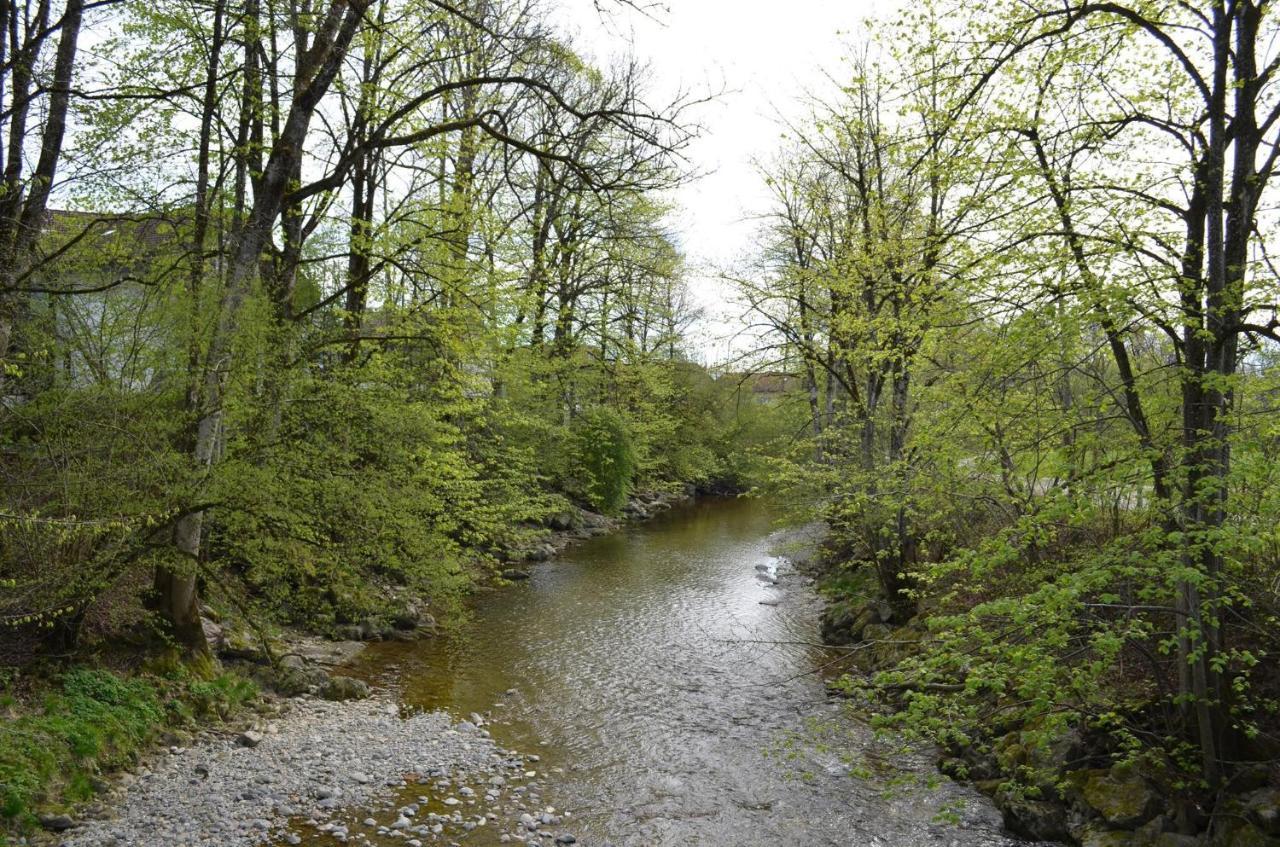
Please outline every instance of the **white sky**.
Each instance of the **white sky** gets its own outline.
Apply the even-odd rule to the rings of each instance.
[[[690,264],[690,283],[694,296],[707,313],[701,330],[706,337],[693,341],[711,361],[722,361],[730,353],[729,335],[741,326],[738,309],[728,302],[732,293],[716,277],[717,269],[732,265],[751,253],[755,225],[748,219],[765,205],[768,195],[751,162],[766,159],[782,144],[778,115],[796,116],[805,91],[822,92],[829,84],[827,72],[838,76],[848,46],[862,40],[862,22],[898,5],[900,0],[665,0],[665,9],[655,10],[652,19],[622,8],[618,0],[604,0],[605,15],[598,14],[593,0],[559,0],[562,27],[574,34],[580,49],[595,52],[597,61],[630,51],[653,66],[656,85],[655,104],[681,90],[699,94],[725,92],[698,111],[697,120],[706,129],[687,151],[693,170],[706,175],[677,190],[675,197],[679,210],[672,222]]]

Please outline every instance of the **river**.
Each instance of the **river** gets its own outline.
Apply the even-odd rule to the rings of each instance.
[[[816,645],[819,601],[784,556],[768,505],[757,501],[710,499],[690,504],[647,523],[588,541],[537,567],[528,581],[475,597],[467,622],[453,635],[424,642],[374,644],[359,658],[359,673],[396,689],[405,708],[442,709],[462,718],[480,712],[499,744],[539,757],[542,802],[570,812],[563,825],[584,845],[947,845],[955,847],[1017,843],[1000,834],[998,813],[973,791],[938,779],[925,756],[906,756],[880,741],[824,693],[823,672],[836,656]],[[497,844],[504,827],[487,825],[464,835],[465,844]]]

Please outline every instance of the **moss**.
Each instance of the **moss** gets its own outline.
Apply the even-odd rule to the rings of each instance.
[[[1076,787],[1085,803],[1096,811],[1111,825],[1118,828],[1136,827],[1153,817],[1159,810],[1159,798],[1142,776],[1130,768],[1116,767],[1109,770],[1095,769],[1071,772],[1069,782]]]

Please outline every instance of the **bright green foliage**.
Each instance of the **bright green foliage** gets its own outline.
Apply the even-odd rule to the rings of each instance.
[[[621,415],[615,411],[602,407],[593,407],[577,415],[574,422],[572,460],[574,473],[581,478],[585,499],[596,509],[606,514],[616,514],[624,504],[631,488],[636,467],[636,458],[631,435]]]
[[[131,764],[165,726],[188,725],[198,718],[206,721],[225,719],[257,699],[257,689],[250,681],[225,672],[208,679],[197,679],[184,670],[167,676],[122,676],[106,670],[80,667],[64,672],[56,686],[18,702],[6,694],[0,702],[9,713],[0,719],[0,828],[26,826],[37,809],[88,799],[94,794],[93,777]]]
[[[1253,75],[1280,27],[1271,11],[1246,2],[1209,17],[1178,3],[1055,5],[1011,2],[986,11],[951,3],[914,6],[845,72],[844,83],[765,176],[775,197],[757,268],[740,282],[746,300],[770,325],[799,382],[792,402],[809,402],[807,437],[778,462],[774,483],[830,526],[830,544],[845,566],[834,592],[856,627],[875,617],[862,671],[846,683],[873,694],[886,711],[881,724],[962,750],[987,752],[1027,791],[1059,788],[1065,763],[1049,755],[1071,730],[1095,762],[1133,762],[1188,810],[1207,803],[1250,758],[1271,758],[1280,729],[1280,679],[1271,660],[1280,650],[1274,409],[1276,374],[1274,231],[1263,212],[1275,199],[1270,166],[1252,170],[1276,140],[1252,134],[1252,115],[1274,116],[1274,80]],[[1214,53],[1213,35],[1236,48]]]
[[[94,167],[60,174],[63,210],[43,215],[31,249],[0,262],[0,330],[14,334],[3,346],[0,622],[22,629],[15,661],[48,646],[72,647],[83,634],[109,640],[136,630],[202,653],[201,604],[327,632],[411,604],[448,612],[471,585],[546,535],[548,518],[574,506],[618,511],[631,491],[738,479],[717,381],[689,361],[681,334],[695,316],[687,301],[681,255],[668,232],[659,192],[678,181],[675,154],[688,139],[672,107],[654,110],[630,67],[593,67],[537,15],[504,3],[445,7],[420,0],[390,0],[362,17],[351,3],[331,6],[349,26],[322,28],[323,13],[284,20],[271,5],[219,0],[179,9],[134,2],[87,10],[83,27],[111,49],[77,54],[71,123],[64,145]],[[320,102],[296,96],[305,55],[334,55],[332,79],[307,88]],[[264,163],[298,156],[292,172],[273,184]]]

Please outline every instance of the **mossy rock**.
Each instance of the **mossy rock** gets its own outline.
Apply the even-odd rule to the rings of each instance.
[[[1265,833],[1272,836],[1280,835],[1280,789],[1274,788],[1261,788],[1247,794],[1240,799],[1244,814],[1251,823]]]
[[[1021,796],[997,789],[992,798],[1003,815],[1005,827],[1015,834],[1035,840],[1050,841],[1067,840],[1070,836],[1065,808],[1059,804],[1046,800]]]
[[[868,625],[879,623],[879,618],[872,608],[846,601],[841,601],[828,605],[822,615],[821,632],[824,642],[835,645],[847,645],[856,643],[864,639],[864,630]]]
[[[321,692],[322,698],[333,701],[342,701],[368,698],[371,694],[368,684],[360,680],[344,676],[334,676],[329,679]]]
[[[1280,839],[1268,836],[1264,831],[1248,821],[1226,818],[1223,822],[1221,830],[1214,836],[1210,843],[1214,847],[1280,847]]]
[[[1095,826],[1086,829],[1079,839],[1081,847],[1132,847],[1135,843],[1135,833],[1127,830],[1113,830]]]
[[[1096,812],[1113,828],[1135,828],[1158,814],[1161,806],[1159,796],[1141,775],[1132,769],[1119,767],[1110,769],[1093,769],[1071,772],[1070,781],[1076,788],[1083,803]]]
[[[863,635],[864,642],[879,641],[868,650],[875,668],[892,668],[918,651],[918,645],[924,635],[920,630],[910,626],[904,626],[895,629],[883,624],[876,624],[865,627]]]

